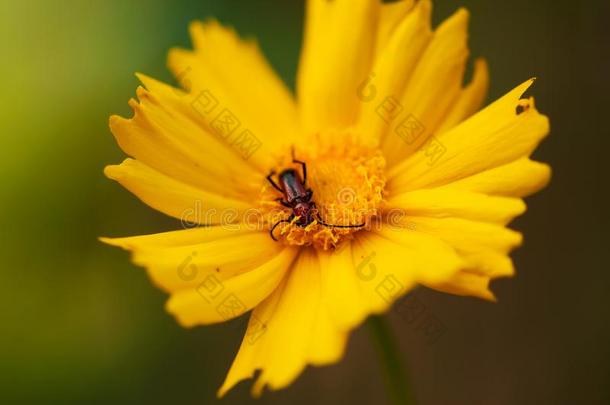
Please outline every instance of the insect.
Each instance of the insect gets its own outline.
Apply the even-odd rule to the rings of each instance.
[[[365,226],[365,224],[353,225],[336,225],[326,223],[320,219],[318,210],[314,201],[312,201],[313,191],[307,187],[306,183],[307,179],[307,166],[305,162],[296,159],[293,148],[292,153],[293,163],[301,164],[302,176],[293,168],[284,170],[278,175],[279,185],[271,178],[277,173],[273,171],[266,177],[267,181],[277,190],[284,195],[276,200],[284,206],[293,210],[288,219],[281,220],[274,224],[270,231],[270,236],[274,241],[278,241],[273,232],[280,223],[290,223],[297,217],[295,224],[300,227],[306,227],[315,220],[320,224],[327,227],[340,228],[359,228]]]

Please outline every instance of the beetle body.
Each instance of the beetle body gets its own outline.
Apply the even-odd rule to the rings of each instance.
[[[312,211],[315,205],[311,200],[313,193],[310,189],[306,189],[304,183],[295,169],[288,169],[281,172],[278,177],[279,181],[279,185],[282,190],[284,197],[281,202],[283,205],[292,209],[295,216],[298,217],[296,224],[302,227],[309,225],[314,220]]]

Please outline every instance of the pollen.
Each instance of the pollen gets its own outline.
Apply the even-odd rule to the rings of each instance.
[[[311,201],[316,203],[312,222],[303,227],[297,224],[299,218],[295,217],[289,222],[280,223],[274,231],[274,237],[286,245],[309,246],[325,250],[333,249],[343,241],[351,238],[354,233],[366,228],[379,213],[385,197],[385,160],[381,152],[376,148],[363,145],[347,133],[328,133],[316,135],[305,147],[295,149],[295,158],[307,164],[307,176],[305,188],[312,190],[313,194]],[[284,195],[267,183],[262,188],[259,202],[263,220],[267,229],[271,229],[279,221],[288,220],[293,212],[291,208],[285,207],[277,200]],[[293,168],[301,174],[301,166],[292,162],[291,150],[287,150],[284,156],[279,157],[275,172],[279,173],[288,168]]]

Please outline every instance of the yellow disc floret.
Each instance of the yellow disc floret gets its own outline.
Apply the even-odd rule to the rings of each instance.
[[[295,157],[307,163],[308,174],[306,187],[313,191],[313,201],[317,210],[314,220],[305,226],[299,226],[297,216],[290,222],[281,223],[274,232],[275,237],[282,243],[290,245],[312,245],[317,248],[326,250],[333,248],[353,233],[364,227],[346,228],[342,226],[368,225],[377,214],[384,197],[385,176],[384,178],[385,160],[378,149],[361,145],[346,134],[330,134],[320,134],[309,142],[307,147],[295,150]],[[282,195],[269,184],[262,188],[260,200],[260,207],[266,226],[270,228],[279,221],[288,219],[293,212],[290,208],[284,207],[276,200]],[[284,156],[279,158],[275,172],[279,173],[288,168],[296,168],[300,173],[300,166],[293,163],[290,150]]]

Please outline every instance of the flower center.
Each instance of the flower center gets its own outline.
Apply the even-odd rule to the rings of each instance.
[[[370,223],[372,218],[377,215],[380,205],[383,201],[385,178],[384,174],[385,160],[378,149],[361,145],[344,135],[326,134],[313,140],[305,146],[295,148],[295,158],[306,163],[307,177],[302,191],[310,189],[313,193],[309,201],[306,196],[293,193],[281,193],[270,184],[265,185],[261,191],[260,208],[264,219],[270,229],[277,223],[272,235],[280,243],[291,245],[310,245],[323,250],[331,249]],[[291,153],[288,151],[285,156],[279,158],[275,171],[280,174],[287,169],[294,169],[297,174],[296,181],[303,184],[303,174],[301,164],[292,161]],[[273,176],[274,181],[283,189],[290,188],[290,176]],[[277,199],[281,197],[288,207],[284,205]]]

